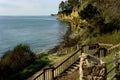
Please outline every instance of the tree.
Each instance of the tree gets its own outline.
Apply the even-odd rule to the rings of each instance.
[[[70,0],[63,2],[62,0],[59,6],[59,12],[66,11],[70,11],[76,6],[79,4],[79,0]]]
[[[73,8],[73,7],[77,6],[79,4],[79,0],[68,0],[69,6],[71,6],[72,10]]]
[[[64,2],[62,0],[61,3],[59,5],[59,12],[60,12],[64,11],[65,5],[64,7]]]
[[[82,19],[92,19],[96,14],[100,14],[96,7],[95,8],[92,4],[88,4],[87,7],[82,10],[79,14],[80,15]]]

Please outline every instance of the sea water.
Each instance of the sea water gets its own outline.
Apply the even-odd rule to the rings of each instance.
[[[17,45],[22,43],[23,44],[29,44],[31,48],[33,51],[33,52],[37,53],[45,50],[48,50],[59,44],[62,40],[63,34],[64,36],[67,30],[68,24],[64,22],[58,21],[56,18],[56,16],[0,16],[0,58],[6,51],[11,50]]]

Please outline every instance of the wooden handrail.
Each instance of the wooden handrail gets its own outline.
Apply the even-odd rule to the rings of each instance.
[[[42,72],[33,79],[34,80],[35,80],[43,74],[44,74],[44,71]]]
[[[119,47],[120,45],[120,44],[116,44],[118,45],[115,45],[107,49],[109,51]]]
[[[55,70],[57,68],[68,60],[77,53],[81,50],[83,49],[81,48],[78,50],[73,54],[61,63],[56,67],[55,66]]]
[[[109,44],[101,43],[97,43],[101,46],[106,46],[110,47],[114,45],[113,44]]]

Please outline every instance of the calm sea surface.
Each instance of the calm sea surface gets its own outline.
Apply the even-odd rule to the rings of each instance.
[[[3,55],[5,51],[13,49],[16,45],[21,43],[25,43],[29,44],[32,50],[37,53],[42,51],[47,50],[54,47],[54,46],[60,44],[58,43],[62,41],[62,36],[64,35],[67,30],[68,24],[67,24],[63,22],[58,21],[55,16],[0,16],[0,58]]]

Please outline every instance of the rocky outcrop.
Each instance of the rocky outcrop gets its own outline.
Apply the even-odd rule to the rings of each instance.
[[[90,55],[86,54],[82,54],[80,64],[80,70],[79,68],[80,76],[80,80],[106,80],[106,68],[103,62],[98,59],[97,59],[94,57]]]
[[[70,14],[68,14],[60,12],[57,14],[57,19],[58,19],[62,21],[68,20],[66,21],[71,20],[74,18],[70,16],[72,15]]]
[[[64,20],[62,21],[66,20],[70,21],[71,20],[74,18],[80,17],[79,16],[79,14],[77,13],[79,13],[77,8],[76,8],[72,10],[73,11],[69,13],[67,12],[58,12],[57,17],[59,20]]]
[[[86,42],[86,40],[88,36],[84,38],[83,38],[79,35],[83,34],[84,36],[83,32],[85,31],[89,32],[88,28],[90,24],[85,20],[82,20],[79,15],[79,8],[78,7],[74,8],[70,13],[64,12],[66,11],[60,12],[58,12],[57,17],[58,20],[65,21],[69,22],[71,28],[70,28],[72,32],[71,35],[73,34],[77,34],[73,36],[75,37],[70,38],[72,37],[69,38],[76,40],[75,39],[76,37],[78,40],[76,44],[80,44],[81,46],[82,40],[83,39],[85,40],[83,40],[85,44]],[[72,40],[71,44],[73,42]],[[89,34],[84,34],[87,35]],[[80,38],[79,40],[78,38],[79,38]]]
[[[81,30],[79,29],[85,27],[89,26],[88,22],[86,20],[82,20],[79,15],[79,9],[80,8],[76,7],[72,10],[73,11],[69,13],[65,12],[58,12],[57,17],[58,20],[65,21],[69,22],[71,26],[71,29],[76,30]]]

